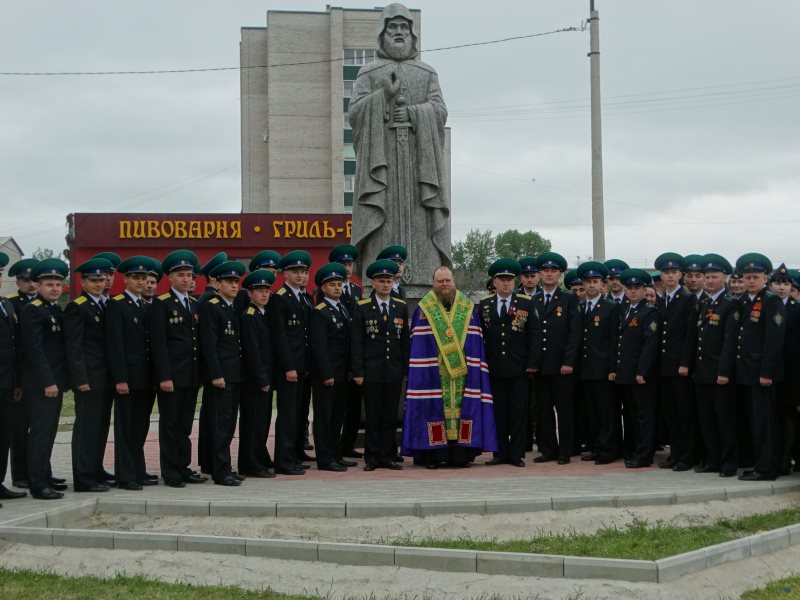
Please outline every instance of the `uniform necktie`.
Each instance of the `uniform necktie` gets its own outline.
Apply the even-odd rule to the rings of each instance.
[[[668,308],[670,301],[671,298],[669,294],[668,294],[666,295],[665,296],[665,307]]]
[[[3,303],[4,302],[0,302],[0,312],[2,312],[3,317],[7,320],[9,319],[9,315]]]
[[[620,304],[621,302],[621,298],[617,297],[615,298],[614,299],[615,303]]]
[[[381,314],[384,321],[384,322],[388,320],[388,315],[387,306],[385,302],[381,302]]]
[[[508,299],[501,299],[500,318],[504,320],[508,313],[506,304],[507,300]]]
[[[136,299],[136,303],[139,309],[143,309],[143,302],[141,298]]]
[[[551,294],[547,293],[545,295],[545,305],[549,304],[549,303],[551,299]]]
[[[342,318],[346,321],[348,320],[348,316],[343,304],[340,302],[337,307],[340,314]]]
[[[186,309],[187,313],[191,315],[191,311],[188,297],[189,296],[185,297],[184,298],[184,305]]]

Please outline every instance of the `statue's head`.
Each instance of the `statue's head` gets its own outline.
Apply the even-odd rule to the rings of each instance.
[[[417,44],[417,37],[414,32],[414,22],[407,7],[398,3],[392,3],[384,8],[382,15],[381,28],[378,37],[378,55],[382,58],[386,58],[399,61],[408,60],[415,57],[418,53]]]

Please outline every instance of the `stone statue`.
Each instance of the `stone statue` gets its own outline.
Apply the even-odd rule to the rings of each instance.
[[[432,274],[437,267],[450,264],[449,194],[444,153],[444,129],[447,113],[435,69],[420,61],[413,19],[409,10],[401,4],[392,3],[383,10],[378,39],[378,60],[362,67],[355,83],[349,107],[349,120],[353,130],[357,165],[353,213],[352,240],[367,265],[386,246],[398,244],[405,246],[409,254],[403,281],[411,298],[420,298],[427,291]]]

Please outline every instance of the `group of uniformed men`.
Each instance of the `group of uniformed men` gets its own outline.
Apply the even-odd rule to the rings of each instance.
[[[358,464],[348,458],[364,458],[364,470],[402,469],[395,437],[403,384],[408,369],[409,317],[401,280],[407,249],[389,246],[365,269],[373,290],[368,298],[350,277],[358,252],[352,245],[339,245],[315,275],[316,301],[307,290],[312,257],[301,249],[282,256],[270,249],[259,253],[246,266],[220,253],[202,267],[193,251],[177,250],[160,261],[140,255],[121,260],[115,253],[103,252],[71,270],[81,276],[82,292],[62,312],[57,303],[69,269],[61,259],[20,260],[9,269],[20,290],[0,304],[0,499],[25,496],[3,486],[10,451],[13,487],[28,488],[36,499],[61,499],[67,481],[53,476],[50,461],[65,390],[74,391],[75,420],[72,438],[72,468],[74,491],[140,490],[159,481],[146,471],[144,451],[153,404],[158,401],[161,478],[170,487],[202,483],[209,479],[192,469],[191,435],[199,387],[203,386],[198,452],[199,468],[221,486],[238,486],[246,478],[304,474],[313,448],[319,470],[341,472]],[[740,480],[771,480],[800,464],[795,432],[800,401],[800,313],[798,273],[757,254],[742,255],[734,268],[723,256],[663,254],[655,261],[656,273],[630,268],[623,261],[585,262],[569,274],[564,256],[548,251],[537,257],[498,260],[488,269],[494,291],[477,304],[487,356],[499,449],[487,463],[521,466],[535,439],[540,453],[533,462],[567,464],[573,456],[604,465],[623,458],[628,468],[649,467],[659,445],[670,445],[670,454],[659,467],[734,475],[747,466]],[[114,410],[114,475],[102,464]],[[275,390],[277,394],[274,457],[266,450]],[[354,448],[361,418],[362,398],[366,414],[364,455]],[[230,447],[239,422],[238,470],[233,470]],[[203,274],[210,284],[198,299],[193,295],[196,274]],[[125,291],[113,297],[108,295],[116,274],[124,276]],[[169,292],[153,297],[160,277],[169,278]],[[313,402],[313,447],[308,442],[307,420]],[[279,270],[286,281],[276,292],[271,289]],[[0,253],[0,270],[9,258]]]

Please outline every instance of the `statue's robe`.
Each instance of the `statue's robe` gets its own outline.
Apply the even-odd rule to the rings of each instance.
[[[402,453],[409,456],[422,457],[428,451],[444,450],[458,448],[469,449],[465,456],[470,459],[483,451],[496,451],[498,447],[488,369],[479,318],[470,300],[459,291],[450,311],[445,310],[434,294],[430,291],[420,302],[412,317],[409,370],[402,438]]]
[[[408,272],[403,282],[409,286],[429,286],[431,274],[438,266],[450,264],[449,214],[446,166],[444,158],[444,129],[447,113],[436,73],[430,66],[415,60],[400,62],[382,58],[361,68],[355,84],[349,107],[349,118],[353,131],[357,164],[351,240],[367,263],[375,258],[382,249],[390,245],[400,244],[409,249]],[[398,148],[398,129],[392,128],[394,107],[400,94],[405,98],[410,123],[405,150]],[[402,91],[388,102],[384,99],[383,81],[393,73],[401,81]],[[400,189],[407,189],[405,199],[401,197]]]

